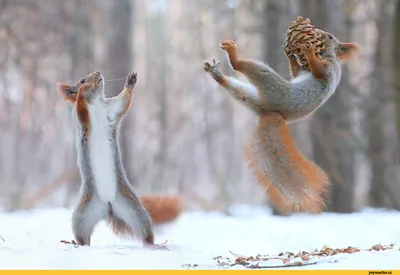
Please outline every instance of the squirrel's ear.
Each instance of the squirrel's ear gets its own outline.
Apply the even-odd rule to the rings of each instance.
[[[76,100],[77,93],[75,91],[75,87],[67,84],[58,82],[59,83],[56,83],[58,89],[64,101],[66,101],[72,104],[75,104]]]
[[[338,51],[337,52],[337,56],[340,61],[340,62],[345,63],[356,56],[360,51],[360,47],[355,43],[339,43]]]

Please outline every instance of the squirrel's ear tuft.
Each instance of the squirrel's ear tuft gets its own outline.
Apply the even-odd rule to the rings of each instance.
[[[77,94],[75,91],[75,87],[67,84],[58,82],[59,83],[56,83],[58,89],[64,101],[66,101],[72,104],[75,104]]]
[[[340,61],[340,62],[345,63],[355,57],[360,51],[360,47],[355,43],[339,43],[338,52],[337,51],[337,56]]]

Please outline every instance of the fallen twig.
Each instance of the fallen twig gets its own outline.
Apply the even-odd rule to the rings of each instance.
[[[3,242],[5,242],[5,240],[1,235],[0,237]]]
[[[249,261],[261,261],[276,260],[280,260],[284,263],[286,263],[290,262],[290,258],[284,257],[268,257],[260,255],[254,256],[256,257],[251,256],[249,257],[235,253],[231,251],[228,252],[230,253],[237,258],[236,261],[237,262],[238,262],[238,258],[242,263],[244,260]],[[302,259],[304,260],[303,257]]]
[[[253,269],[259,269],[276,268],[285,268],[296,267],[301,266],[314,265],[320,262],[314,262],[306,263],[298,261],[297,262],[289,263],[282,265],[269,266],[251,265],[246,266],[246,268]]]

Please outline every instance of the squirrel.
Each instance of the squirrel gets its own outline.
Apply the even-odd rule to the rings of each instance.
[[[302,44],[300,49],[305,56],[311,71],[304,70],[299,63],[296,56],[289,52],[285,52],[292,77],[290,81],[284,79],[265,63],[240,58],[236,44],[232,40],[222,41],[220,45],[221,49],[227,53],[231,67],[247,77],[248,83],[224,75],[220,68],[220,62],[213,59],[211,63],[205,60],[204,68],[228,93],[253,111],[259,119],[251,138],[245,148],[245,154],[250,168],[259,184],[266,189],[271,206],[283,214],[306,211],[312,213],[320,213],[325,207],[331,183],[326,173],[318,166],[304,156],[296,146],[288,128],[287,124],[305,117],[311,114],[324,104],[335,91],[341,78],[341,65],[353,58],[361,50],[356,43],[342,43],[330,33],[317,29],[325,38],[325,50],[321,52],[322,60],[317,59],[314,45],[310,43]]]
[[[129,236],[138,235],[144,246],[154,249],[168,249],[162,245],[154,244],[153,223],[161,223],[175,219],[182,211],[179,199],[175,197],[149,196],[142,197],[142,202],[136,195],[127,177],[122,161],[119,139],[121,122],[129,109],[133,98],[133,89],[137,79],[137,73],[132,73],[128,75],[123,91],[117,96],[105,99],[104,92],[103,75],[97,71],[82,78],[74,86],[63,83],[56,83],[63,99],[73,105],[73,114],[76,127],[76,145],[78,157],[78,165],[82,182],[80,199],[72,214],[72,228],[75,239],[71,242],[65,241],[61,242],[90,246],[90,238],[97,223],[104,219],[111,225],[112,229],[117,235]],[[148,211],[149,210],[157,221],[153,221]]]

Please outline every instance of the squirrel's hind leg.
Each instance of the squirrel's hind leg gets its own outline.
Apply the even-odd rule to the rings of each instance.
[[[77,244],[82,245],[90,245],[90,239],[94,229],[98,222],[103,219],[107,217],[107,204],[101,201],[98,197],[94,192],[83,193],[79,202],[72,215],[72,227],[74,236]]]
[[[165,250],[168,248],[154,244],[154,240],[153,225],[150,216],[139,199],[134,192],[131,187],[124,183],[121,184],[119,184],[119,193],[116,200],[112,204],[112,213],[111,222],[115,233],[120,234],[134,234],[138,236],[146,247]]]

